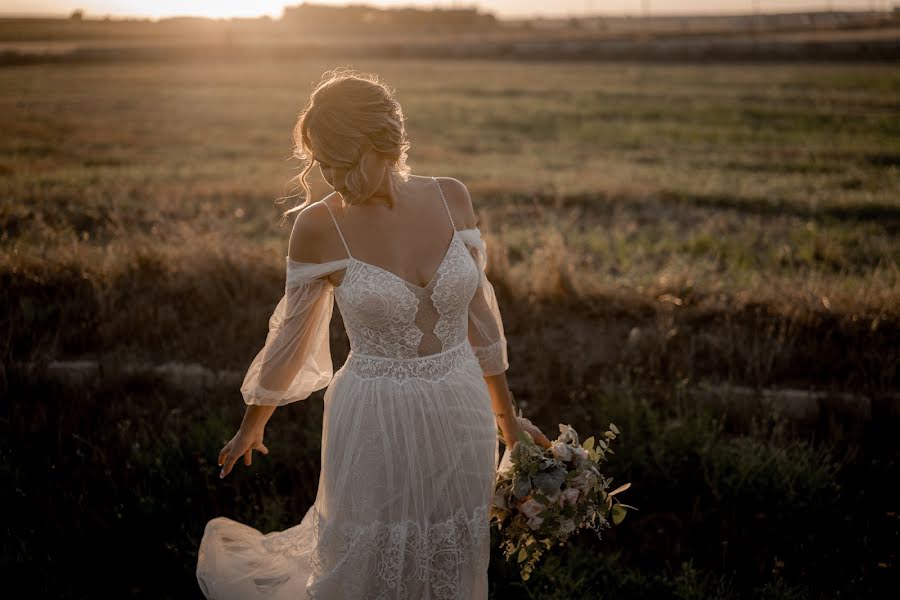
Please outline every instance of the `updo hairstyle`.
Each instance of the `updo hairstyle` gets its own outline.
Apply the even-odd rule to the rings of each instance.
[[[343,199],[350,204],[356,204],[371,196],[379,182],[367,180],[366,173],[373,169],[372,161],[386,161],[390,166],[390,176],[396,180],[409,181],[410,169],[406,162],[409,143],[401,107],[394,95],[394,91],[375,74],[361,72],[348,68],[338,68],[326,72],[314,89],[293,130],[293,156],[304,162],[302,170],[294,179],[298,180],[304,199],[301,204],[285,212],[285,215],[302,209],[311,203],[311,191],[306,177],[318,161],[329,166],[349,168],[345,183],[349,192]],[[375,153],[365,152],[369,148],[374,149]]]

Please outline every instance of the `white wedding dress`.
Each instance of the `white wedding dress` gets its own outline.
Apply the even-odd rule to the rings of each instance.
[[[486,248],[478,228],[457,230],[437,181],[433,201],[443,200],[453,235],[442,261],[429,284],[422,288],[376,265],[354,258],[332,210],[325,201],[349,257],[320,264],[299,263],[287,257],[286,291],[271,317],[265,345],[250,365],[241,391],[247,404],[285,404],[305,398],[325,386],[320,478],[316,499],[300,523],[288,529],[266,533],[222,516],[208,522],[198,553],[197,578],[206,598],[217,600],[288,599],[357,600],[416,599],[486,599],[489,556],[489,514],[499,455],[496,424],[484,375],[499,374],[508,368],[506,341],[494,291],[485,274]],[[338,302],[352,347],[345,364],[333,374],[328,335],[334,299]],[[340,285],[334,286],[323,276],[345,268]]]

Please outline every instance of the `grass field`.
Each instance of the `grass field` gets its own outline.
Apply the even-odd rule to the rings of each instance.
[[[353,67],[377,72],[396,88],[408,120],[413,174],[455,176],[469,186],[488,245],[490,269],[509,336],[512,391],[546,433],[562,421],[588,433],[615,421],[624,435],[610,468],[618,481],[634,481],[627,503],[641,507],[602,543],[582,536],[525,586],[496,554],[491,569],[493,598],[794,598],[887,597],[898,581],[896,552],[900,521],[889,483],[897,478],[897,366],[900,362],[900,73],[890,64],[681,64],[434,61],[353,61]],[[295,524],[314,498],[318,470],[321,394],[272,418],[270,456],[222,484],[209,464],[244,410],[236,387],[222,382],[189,391],[151,374],[125,372],[131,363],[193,363],[239,375],[265,337],[266,320],[280,295],[289,227],[276,225],[298,163],[290,159],[290,130],[314,80],[335,62],[187,62],[21,66],[0,68],[0,350],[3,356],[3,474],[15,518],[4,543],[4,565],[23,578],[53,571],[59,578],[40,580],[48,597],[92,597],[91,575],[104,560],[121,595],[181,598],[195,593],[192,570],[204,521],[224,513],[266,530]],[[818,391],[813,413],[791,420],[762,399],[761,387]],[[91,359],[102,369],[84,381],[59,382],[47,373],[48,360]],[[349,349],[338,315],[331,335],[336,366]],[[750,387],[752,400],[728,392],[723,383]]]

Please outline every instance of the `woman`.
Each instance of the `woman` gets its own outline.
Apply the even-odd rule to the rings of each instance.
[[[486,255],[467,189],[456,179],[411,176],[406,161],[407,139],[402,111],[389,89],[373,75],[341,70],[329,72],[314,91],[294,130],[295,152],[306,164],[299,177],[308,202],[288,212],[298,211],[289,244],[285,293],[272,315],[265,345],[252,362],[241,389],[247,408],[240,430],[218,455],[224,478],[242,456],[249,467],[254,449],[265,454],[264,427],[276,407],[304,399],[325,386],[320,482],[315,501],[298,526],[267,534],[222,516],[208,522],[200,548],[196,575],[205,596],[212,599],[292,598],[353,599],[486,599],[489,555],[489,511],[498,460],[497,425],[508,449],[524,428],[546,447],[550,441],[526,419],[516,419],[504,373],[508,366],[505,334],[493,289],[485,275]],[[340,307],[352,349],[344,365],[333,375],[327,333],[335,299]],[[306,176],[315,163],[334,192],[311,205]]]

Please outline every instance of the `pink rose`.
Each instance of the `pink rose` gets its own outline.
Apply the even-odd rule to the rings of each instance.
[[[580,494],[579,490],[575,488],[569,487],[561,492],[560,502],[560,506],[570,505],[576,503],[578,499]]]
[[[526,501],[520,505],[519,509],[524,515],[530,519],[535,517],[546,508],[543,504],[532,498]]]

